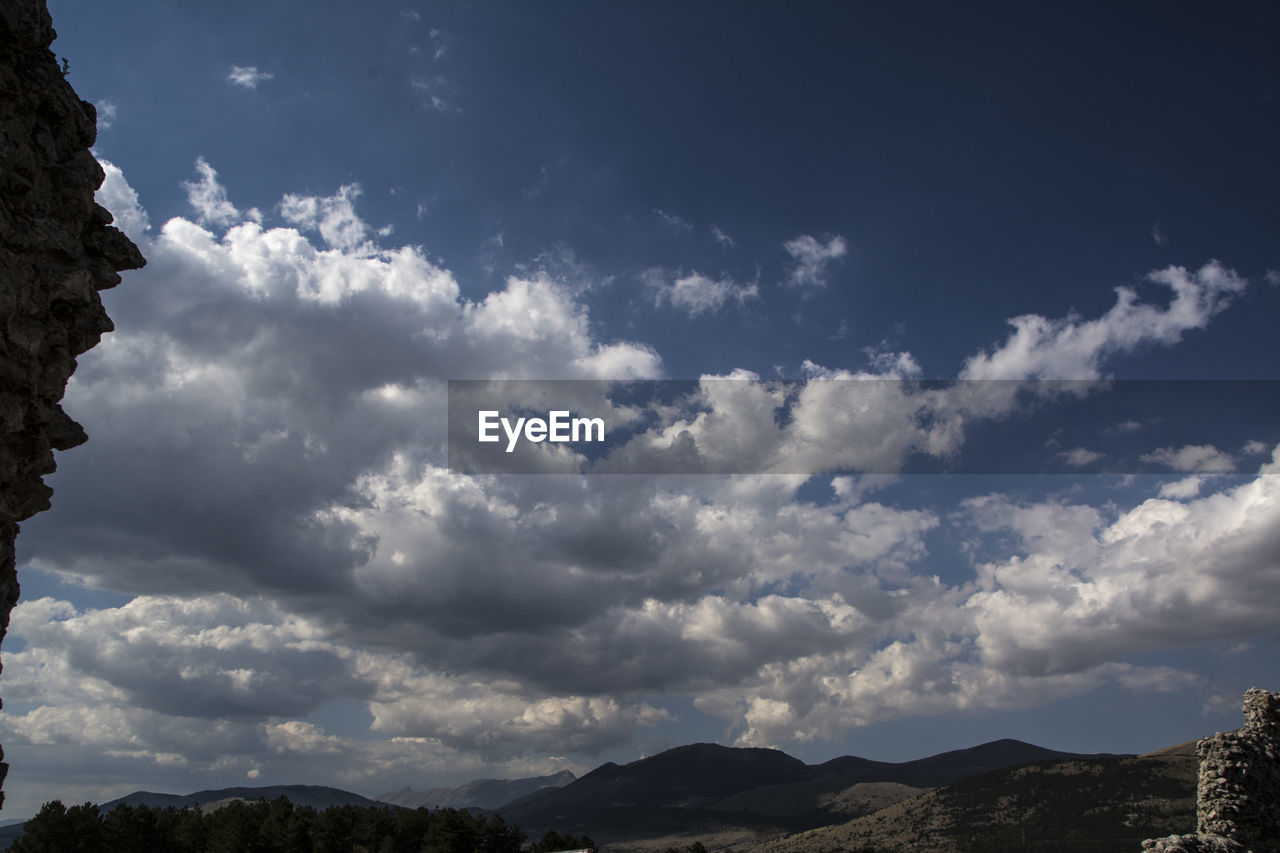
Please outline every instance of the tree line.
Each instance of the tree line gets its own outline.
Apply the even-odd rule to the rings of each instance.
[[[121,805],[102,815],[94,803],[66,807],[61,801],[46,802],[38,814],[25,824],[25,834],[9,847],[10,853],[272,853],[523,853],[546,853],[569,849],[595,849],[591,839],[549,831],[528,848],[526,833],[497,814],[482,816],[466,811],[444,808],[438,810],[348,806],[331,806],[321,811],[293,804],[283,796],[273,801],[234,801],[213,811]]]

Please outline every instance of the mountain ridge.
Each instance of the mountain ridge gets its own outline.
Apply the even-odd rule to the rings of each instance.
[[[102,815],[121,805],[135,806],[144,805],[153,808],[187,808],[225,799],[242,799],[253,801],[260,799],[272,800],[285,795],[295,806],[308,806],[321,810],[330,806],[352,805],[359,806],[384,806],[389,804],[341,789],[317,785],[270,785],[266,786],[237,786],[215,789],[207,789],[184,795],[179,795],[142,791],[137,791],[99,805],[99,810]]]
[[[534,793],[495,810],[507,820],[533,831],[552,826],[607,839],[614,835],[608,827],[626,824],[647,835],[678,831],[684,825],[772,827],[794,831],[847,819],[851,811],[865,810],[989,771],[1047,761],[1078,760],[1122,757],[1105,754],[1067,753],[1011,739],[1003,739],[905,762],[884,762],[846,755],[811,766],[779,750],[729,747],[707,743],[685,745],[623,765],[608,762],[562,788]],[[858,785],[881,785],[873,797],[849,794]]]
[[[607,762],[559,787],[544,785],[496,807],[446,805],[499,814],[533,835],[548,828],[591,835],[598,840],[653,837],[665,834],[712,833],[723,830],[758,836],[793,833],[840,823],[927,793],[933,789],[999,769],[1047,762],[1132,758],[1128,755],[1066,753],[1009,738],[903,762],[886,762],[845,755],[812,766],[777,749],[729,747],[708,742],[683,745],[625,764]],[[567,771],[549,776],[512,780],[478,779],[453,789],[439,788],[420,793],[405,789],[373,799],[341,789],[316,785],[277,785],[207,789],[183,795],[137,791],[100,805],[103,814],[120,805],[188,808],[228,799],[271,800],[283,795],[296,805],[323,809],[333,805],[414,808],[418,806],[390,801],[403,795],[494,795],[506,785],[535,784],[573,776]],[[0,850],[8,846],[23,830],[17,825],[0,829]]]
[[[467,808],[496,809],[518,799],[546,788],[557,788],[575,781],[577,777],[570,771],[565,770],[555,774],[510,780],[487,778],[473,780],[455,788],[439,787],[419,792],[407,787],[395,792],[387,792],[376,796],[378,801],[409,808]]]

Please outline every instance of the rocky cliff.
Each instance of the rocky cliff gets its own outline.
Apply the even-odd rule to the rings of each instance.
[[[51,490],[41,478],[56,469],[52,450],[66,450],[86,441],[86,431],[63,412],[60,402],[79,355],[94,346],[113,327],[97,292],[120,283],[119,271],[140,268],[145,262],[137,248],[111,224],[112,215],[93,201],[105,174],[89,150],[96,137],[95,107],[77,96],[50,47],[56,35],[44,0],[0,0],[0,641],[20,592],[16,577],[15,542],[19,522],[50,506]],[[9,767],[0,762],[0,786]]]
[[[1197,802],[1197,833],[1144,841],[1143,849],[1152,853],[1280,853],[1280,694],[1251,688],[1244,696],[1245,725],[1239,730],[1201,739],[1196,745],[1200,761]]]

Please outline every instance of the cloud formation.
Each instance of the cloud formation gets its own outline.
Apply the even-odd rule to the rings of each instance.
[[[1141,456],[1143,461],[1162,465],[1179,472],[1213,474],[1228,473],[1235,470],[1235,460],[1212,445],[1189,445],[1177,449],[1171,448],[1160,448]]]
[[[1146,281],[1168,288],[1173,297],[1166,306],[1140,301],[1137,290],[1126,286],[1116,287],[1116,304],[1102,317],[1087,321],[1075,314],[1053,320],[1034,314],[1016,316],[1008,322],[1015,330],[1002,345],[988,352],[977,353],[966,361],[959,377],[974,380],[1041,379],[1085,380],[1101,378],[1101,364],[1110,356],[1151,344],[1171,345],[1178,342],[1186,331],[1203,328],[1248,286],[1246,280],[1214,260],[1192,273],[1176,265],[1148,273]]]
[[[1126,654],[1267,631],[1280,601],[1280,477],[1280,447],[1254,480],[1192,501],[1152,498],[1109,519],[1095,507],[1057,502],[1019,503],[995,494],[964,501],[963,515],[979,532],[1014,535],[1019,554],[976,563],[977,584],[951,587],[919,577],[901,599],[884,645],[866,644],[763,666],[747,690],[726,688],[702,694],[698,707],[736,722],[739,745],[761,745],[834,736],[845,729],[896,716],[1027,706],[1082,693],[1106,682],[1140,690],[1171,690],[1194,685],[1199,677],[1167,666],[1139,666],[1123,661]]]
[[[844,257],[847,253],[847,246],[844,238],[838,235],[829,237],[825,244],[810,235],[801,235],[784,243],[784,249],[791,256],[793,263],[786,282],[790,286],[806,289],[819,289],[826,286],[826,268],[831,261]]]
[[[685,275],[671,275],[660,269],[647,271],[645,278],[653,291],[655,305],[660,307],[665,304],[686,312],[691,318],[706,313],[717,313],[727,302],[735,302],[740,306],[759,297],[759,289],[756,283],[740,284],[728,277],[713,279],[696,272]]]
[[[198,157],[195,164],[199,180],[185,181],[181,184],[187,192],[188,202],[196,213],[200,224],[218,227],[226,227],[239,219],[241,215],[239,210],[228,200],[225,189],[218,181],[216,172],[203,157]]]
[[[941,454],[964,443],[968,423],[1009,412],[1012,398],[911,392],[922,369],[910,353],[877,353],[871,369],[858,374],[804,362],[807,383],[796,394],[741,370],[702,378],[692,410],[681,409],[638,439],[668,453],[690,444],[709,460],[778,462],[777,474],[733,477],[467,477],[445,466],[445,381],[460,378],[660,378],[661,357],[644,342],[603,338],[580,297],[591,290],[535,263],[474,298],[418,245],[391,246],[359,216],[354,184],[326,196],[289,195],[262,221],[238,209],[205,160],[187,190],[194,218],[174,217],[155,232],[120,170],[109,164],[101,196],[151,263],[108,297],[119,331],[83,361],[68,397],[94,438],[59,475],[57,531],[40,516],[23,526],[28,565],[132,596],[124,606],[90,610],[49,598],[22,603],[11,629],[27,645],[6,658],[5,746],[39,751],[49,767],[72,763],[72,751],[101,757],[95,772],[286,774],[323,755],[344,755],[340,779],[382,779],[409,766],[534,773],[590,757],[671,721],[665,698],[686,696],[744,745],[836,738],[850,728],[898,716],[1032,705],[1106,684],[1179,689],[1195,679],[1177,669],[1134,665],[1129,655],[1183,643],[1188,622],[1198,640],[1265,630],[1278,606],[1279,463],[1272,457],[1256,476],[1170,487],[1130,508],[986,494],[939,506],[877,499],[873,478],[787,474],[804,466],[898,463],[912,450]],[[1172,268],[1152,274],[1177,294],[1165,309],[1123,295],[1103,318],[1023,321],[1007,343],[969,359],[964,371],[1022,377],[1087,368],[1099,374],[1107,356],[1137,342],[1169,343],[1207,322],[1244,283],[1214,264],[1193,275]],[[660,281],[670,305],[697,315],[746,298],[741,286],[696,275]],[[823,265],[846,250],[835,238],[794,242],[803,280],[819,282]],[[369,720],[361,737],[330,731],[314,717],[335,704],[363,708]],[[1213,454],[1154,448],[1151,453],[1179,471],[1211,471]],[[946,532],[967,539],[945,579],[929,567]],[[859,381],[858,406],[840,394]]]
[[[256,66],[245,66],[231,65],[226,79],[233,85],[252,90],[257,88],[259,83],[273,79],[274,75],[269,72],[260,71]]]

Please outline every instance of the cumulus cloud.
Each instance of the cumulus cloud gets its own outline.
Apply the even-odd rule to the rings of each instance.
[[[325,770],[327,779],[358,790],[387,786],[392,779],[446,777],[460,782],[478,775],[526,776],[587,767],[554,756],[594,753],[668,717],[659,708],[609,697],[551,696],[515,682],[432,672],[397,654],[357,649],[331,640],[331,625],[285,612],[263,601],[218,594],[185,599],[146,595],[116,609],[80,611],[67,602],[46,598],[24,603],[14,612],[14,630],[25,639],[25,649],[6,654],[6,712],[0,730],[25,796],[35,802],[69,794],[68,773],[86,787],[84,797],[102,799],[136,789],[143,779],[151,786],[175,791],[235,782],[236,776],[281,781],[315,777],[314,762],[342,758]],[[368,709],[375,738],[330,733],[318,724],[295,716],[331,701],[362,702]]]
[[[359,215],[354,186],[327,196],[289,196],[261,222],[240,215],[211,167],[200,160],[189,192],[199,220],[175,217],[154,233],[125,178],[109,163],[102,196],[150,260],[108,299],[119,330],[81,362],[68,395],[93,438],[57,476],[58,510],[24,523],[24,564],[137,597],[124,606],[89,611],[50,599],[23,603],[13,620],[23,651],[6,655],[4,741],[28,765],[65,768],[92,755],[93,773],[188,779],[198,773],[297,775],[319,756],[342,755],[337,781],[380,780],[413,766],[527,776],[558,763],[528,755],[595,755],[669,719],[657,697],[679,694],[726,721],[742,744],[838,736],[850,727],[908,714],[1032,705],[1106,684],[1186,687],[1186,673],[1125,662],[1131,652],[1182,643],[1187,622],[1199,639],[1255,632],[1277,610],[1276,461],[1248,482],[1211,494],[1172,492],[1128,509],[988,496],[939,508],[872,499],[868,478],[811,479],[820,466],[898,465],[908,452],[944,453],[962,443],[966,419],[1000,406],[911,388],[921,369],[909,353],[877,353],[871,371],[851,373],[804,362],[804,386],[764,382],[744,371],[703,378],[693,398],[641,437],[667,456],[690,444],[711,461],[759,460],[769,475],[701,478],[461,476],[445,466],[445,380],[459,378],[660,378],[663,361],[645,343],[602,338],[580,296],[591,289],[535,264],[474,298],[420,246],[382,247]],[[923,568],[944,528],[971,534],[972,565],[944,580]],[[371,721],[360,737],[326,728],[315,717],[332,704],[360,707]]]
[[[1139,666],[1122,660],[1128,654],[1268,631],[1280,602],[1280,450],[1253,480],[1225,491],[1190,500],[1152,499],[1110,518],[1094,507],[1053,502],[1020,504],[997,494],[965,501],[962,510],[978,530],[1015,535],[1019,553],[976,564],[977,584],[951,587],[919,578],[902,596],[883,645],[863,645],[767,664],[743,688],[706,691],[697,706],[732,722],[740,745],[761,745],[834,736],[848,728],[898,716],[1031,706],[1087,691],[1105,683],[1143,691],[1184,689],[1201,682],[1195,674],[1165,666]]]
[[[1031,547],[1029,555],[979,565],[980,590],[967,604],[977,612],[978,646],[985,661],[1029,673],[1067,671],[1099,664],[1124,648],[1159,647],[1174,640],[1230,636],[1263,626],[1280,595],[1276,523],[1280,509],[1280,466],[1274,458],[1248,483],[1194,500],[1150,499],[1109,521],[1072,507],[1039,506],[1012,508],[999,500],[979,506],[986,521],[1015,534]],[[1063,513],[1075,513],[1080,519],[1076,525],[1063,524]]]
[[[292,199],[289,214],[335,245],[319,248],[296,228],[239,222],[218,233],[186,219],[174,218],[142,246],[150,261],[134,287],[113,296],[112,313],[128,333],[109,337],[75,376],[80,412],[95,423],[95,454],[69,473],[67,512],[74,513],[73,491],[83,496],[84,536],[95,539],[94,504],[115,505],[118,525],[99,561],[82,559],[77,534],[48,538],[50,565],[79,568],[127,586],[153,578],[165,589],[235,588],[234,578],[311,578],[318,592],[366,557],[367,544],[344,534],[340,523],[321,531],[314,513],[352,500],[361,476],[386,466],[398,453],[443,464],[445,379],[462,377],[649,378],[660,374],[661,362],[649,346],[593,339],[586,311],[574,303],[568,289],[544,274],[516,278],[478,302],[463,301],[453,275],[431,264],[417,246],[381,249],[356,241],[364,226],[350,220],[351,193],[327,199]],[[209,169],[200,196],[226,200]],[[132,196],[118,179],[108,184],[116,199]],[[175,574],[173,558],[190,568]],[[145,452],[135,443],[147,435]]]
[[[16,674],[7,684],[8,701],[39,706],[11,723],[13,731],[33,744],[69,738],[69,720],[137,709],[166,728],[177,728],[182,718],[236,723],[241,738],[291,739],[303,734],[320,743],[334,743],[315,726],[295,721],[329,702],[341,699],[366,703],[373,717],[373,729],[398,738],[431,737],[441,752],[473,751],[498,761],[531,747],[543,752],[570,751],[590,754],[631,735],[636,727],[665,719],[665,711],[608,698],[572,696],[552,697],[510,681],[486,682],[427,670],[401,655],[359,649],[332,640],[333,632],[317,619],[290,614],[267,602],[217,594],[187,599],[144,595],[121,607],[80,612],[67,602],[44,598],[22,604],[13,615],[28,647],[10,658]],[[85,746],[120,738],[120,733],[90,729],[71,738]],[[168,744],[160,752],[190,756]]]
[[[838,235],[829,237],[825,243],[809,235],[801,235],[784,243],[784,248],[794,261],[786,283],[792,286],[811,290],[826,287],[825,271],[829,262],[847,255],[847,246],[844,238]]]
[[[681,276],[671,276],[661,270],[651,270],[644,276],[653,290],[655,305],[669,304],[673,307],[687,312],[691,318],[706,313],[717,313],[727,302],[735,301],[740,305],[759,298],[758,285],[754,283],[742,285],[727,277],[716,280],[696,272]]]
[[[146,211],[142,207],[137,194],[128,183],[119,167],[105,160],[100,160],[105,175],[104,180],[96,194],[96,201],[114,215],[114,225],[136,242],[147,242],[151,226]]]
[[[856,371],[829,369],[807,360],[802,364],[802,380],[766,381],[748,370],[700,377],[695,390],[670,405],[660,407],[658,422],[620,447],[591,470],[599,472],[760,473],[804,475],[849,471],[867,474],[896,474],[917,454],[937,461],[951,457],[962,445],[968,423],[1007,414],[1015,408],[1018,388],[985,388],[966,383],[948,387],[925,387],[914,381],[922,370],[910,353],[883,353],[873,358],[872,370]]]
[[[280,203],[280,211],[286,221],[304,230],[318,231],[321,237],[330,248],[349,251],[359,250],[367,241],[368,227],[355,212],[354,203],[362,191],[358,184],[341,186],[335,195],[327,197],[303,196],[287,194]]]
[[[200,223],[217,227],[226,227],[240,218],[240,211],[229,201],[224,187],[219,183],[216,172],[203,157],[198,157],[195,165],[199,178],[194,181],[185,181],[181,184],[187,192],[188,202],[196,212]]]
[[[1199,494],[1205,481],[1204,477],[1192,476],[1175,482],[1163,484],[1159,489],[1158,496],[1164,499],[1179,500],[1194,497]]]
[[[1247,281],[1213,260],[1193,273],[1175,265],[1148,273],[1146,281],[1169,288],[1173,296],[1167,307],[1140,301],[1137,289],[1125,286],[1116,288],[1117,302],[1104,316],[1088,321],[1074,314],[1055,320],[1032,314],[1018,316],[1008,321],[1015,331],[996,349],[974,355],[966,361],[960,375],[964,379],[1100,379],[1102,364],[1107,357],[1152,344],[1170,345],[1178,342],[1186,331],[1204,328],[1213,316],[1225,309],[1234,297],[1246,289]]]
[[[305,620],[291,617],[266,602],[241,600],[223,594],[188,600],[142,596],[121,607],[79,613],[69,603],[48,598],[22,603],[14,614],[27,646],[8,685],[11,699],[30,702],[37,699],[112,700],[174,717],[261,719],[308,714],[336,696],[370,696],[373,687],[357,672],[353,653],[325,641],[321,629]]]
[[[1235,462],[1231,456],[1210,445],[1190,445],[1179,448],[1161,448],[1141,456],[1142,461],[1166,466],[1176,471],[1192,473],[1228,473],[1235,470]]]
[[[274,75],[269,72],[260,71],[256,66],[245,66],[231,65],[226,79],[233,85],[252,90],[257,88],[259,83],[273,79]]]

